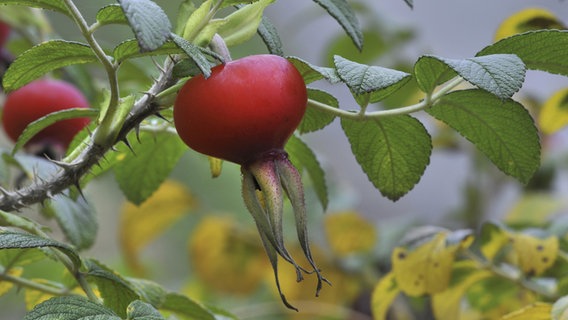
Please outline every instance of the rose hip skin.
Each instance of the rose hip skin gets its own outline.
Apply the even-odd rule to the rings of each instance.
[[[2,48],[6,43],[9,36],[10,32],[11,29],[9,25],[1,21],[0,22],[0,48]]]
[[[88,102],[81,92],[71,84],[63,81],[51,79],[43,79],[34,81],[8,94],[5,101],[2,118],[3,128],[10,139],[16,141],[28,124],[50,113],[71,108],[89,108]],[[36,143],[61,145],[59,146],[66,148],[76,134],[88,124],[90,120],[87,118],[76,118],[74,119],[64,120],[57,122],[41,131],[28,142],[28,145]]]
[[[177,131],[184,142],[193,149],[204,154],[240,164],[245,164],[259,158],[262,154],[276,149],[281,150],[288,139],[299,124],[305,112],[307,101],[307,96],[305,84],[300,74],[290,62],[284,58],[273,55],[254,55],[226,63],[213,68],[211,77],[205,79],[201,74],[187,81],[178,94],[174,107],[174,119]]]

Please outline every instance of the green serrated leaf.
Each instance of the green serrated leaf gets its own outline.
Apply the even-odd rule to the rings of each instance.
[[[448,81],[457,75],[457,73],[442,61],[432,56],[427,55],[425,56],[421,56],[414,65],[414,74],[418,85],[421,90],[426,93],[432,93],[437,86]]]
[[[127,308],[130,303],[140,298],[130,283],[116,272],[106,266],[95,260],[91,259],[85,261],[85,265],[87,269],[87,277],[93,281],[96,284],[102,298],[105,306],[112,310],[117,314],[123,318],[125,318],[127,313]]]
[[[97,12],[96,17],[97,22],[102,25],[113,24],[128,24],[128,21],[120,5],[116,4],[112,4],[103,7]]]
[[[362,50],[363,44],[363,35],[358,22],[356,16],[349,5],[346,0],[314,0],[314,2],[324,8],[343,28],[346,32],[351,38],[359,50]]]
[[[360,98],[365,96],[364,100],[371,103],[377,102],[389,96],[405,84],[409,80],[411,75],[405,72],[376,66],[370,66],[357,63],[336,55],[334,61],[338,74],[341,79],[350,89],[356,98]]]
[[[516,178],[522,182],[527,183],[539,167],[540,161],[540,145],[538,133],[532,118],[526,109],[519,103],[510,99],[504,101],[485,91],[473,89],[453,92],[445,96],[435,105],[426,111],[433,116],[449,125],[469,140],[482,152],[503,172]]]
[[[152,51],[142,51],[139,46],[138,41],[133,39],[131,39],[122,42],[114,48],[113,52],[113,56],[118,63],[122,62],[128,59],[137,58],[147,56],[158,55],[180,54],[183,51],[173,42],[167,42],[158,48]]]
[[[37,8],[46,9],[62,13],[68,16],[71,16],[63,0],[0,0],[0,5],[20,5]]]
[[[26,143],[42,130],[51,125],[59,121],[70,119],[83,117],[90,118],[96,117],[98,114],[98,110],[93,109],[81,108],[72,108],[63,110],[52,113],[38,119],[27,126],[18,138],[18,139],[11,153],[14,154],[22,148],[23,148]]]
[[[306,133],[320,130],[332,123],[336,116],[330,113],[320,111],[316,108],[308,107],[298,128],[299,133]],[[335,97],[324,91],[316,89],[308,88],[308,105],[318,102],[332,107],[339,108],[339,103]]]
[[[306,170],[312,182],[313,187],[325,211],[329,203],[327,186],[325,178],[325,174],[312,150],[301,140],[295,136],[292,136],[288,141],[285,147],[286,150],[289,154],[292,162],[296,168],[302,169]]]
[[[51,199],[44,209],[49,211],[49,215],[55,217],[58,223],[69,242],[75,246],[78,250],[90,248],[95,240],[98,229],[98,225],[95,210],[83,197],[79,197],[75,200],[71,199],[68,195],[60,194]]]
[[[198,46],[195,45],[181,37],[174,34],[172,34],[172,39],[175,44],[187,54],[189,58],[193,60],[199,68],[203,74],[205,78],[209,77],[211,73],[211,64]]]
[[[392,200],[397,200],[412,189],[422,176],[429,162],[432,147],[430,136],[422,124],[414,118],[406,116],[400,116],[386,117],[374,120],[364,121],[359,121],[343,118],[341,122],[342,127],[350,143],[353,154],[371,182],[383,195]]]
[[[160,306],[160,310],[169,311],[179,316],[183,319],[217,320],[216,318],[207,308],[185,296],[180,294],[174,293],[169,293],[166,297],[164,303]]]
[[[140,300],[136,300],[131,303],[127,308],[127,320],[165,320],[165,318],[151,305]]]
[[[114,166],[114,173],[120,187],[129,201],[138,205],[145,201],[161,184],[167,177],[179,159],[187,149],[186,147],[177,136],[165,132],[156,134],[144,133],[140,134],[140,139],[141,143],[132,145],[133,152],[127,153],[122,160]]]
[[[148,0],[118,0],[119,3],[129,24],[134,32],[142,53],[143,52],[155,50],[163,45],[170,37],[171,29],[171,25],[169,20],[162,8],[152,1]]]
[[[243,43],[251,38],[257,31],[265,9],[276,0],[260,0],[242,7],[229,15],[223,19],[225,22],[218,30],[218,34],[223,38],[228,47]]]
[[[121,318],[112,311],[97,303],[80,296],[66,296],[62,297],[55,297],[39,304],[32,309],[23,319],[24,320],[93,320],[121,320]]]
[[[278,55],[280,56],[284,56],[284,54],[280,37],[276,28],[265,16],[263,16],[257,31],[262,40],[265,44],[270,54]]]
[[[81,259],[75,250],[66,244],[49,239],[29,234],[10,231],[4,231],[0,229],[0,249],[13,249],[36,248],[45,248],[47,247],[56,249],[68,256],[77,270],[78,270],[81,265]]]
[[[3,88],[6,93],[13,91],[51,71],[68,65],[97,62],[98,60],[88,45],[80,43],[61,40],[53,40],[44,42],[31,48],[20,55],[15,60],[6,71],[3,77]]]
[[[524,81],[526,69],[522,60],[514,54],[496,54],[464,59],[450,59],[433,56],[431,58],[439,60],[455,71],[466,80],[480,88],[493,94],[502,99],[509,98],[520,89]]]
[[[144,279],[127,278],[127,280],[134,289],[138,294],[142,300],[147,302],[154,306],[158,306],[162,305],[165,301],[167,293],[163,287],[156,283],[152,281]]]
[[[337,74],[335,69],[331,68],[321,67],[313,65],[308,62],[297,57],[288,57],[287,59],[292,63],[301,74],[306,84],[319,80],[324,79],[328,81],[333,84],[341,82],[341,80]]]
[[[483,56],[493,54],[515,54],[523,61],[528,69],[540,70],[555,74],[559,74],[568,76],[568,51],[560,49],[568,46],[568,31],[564,30],[541,30],[537,31],[532,31],[509,37],[501,40],[481,50],[476,56]]]

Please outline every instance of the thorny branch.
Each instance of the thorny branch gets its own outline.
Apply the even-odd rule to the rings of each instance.
[[[52,178],[44,180],[37,179],[30,185],[17,190],[12,191],[1,189],[0,210],[9,211],[16,211],[20,209],[37,203],[41,203],[48,199],[72,186],[79,186],[80,179],[94,166],[104,159],[104,155],[108,152],[111,147],[105,147],[92,143],[86,147],[76,159],[69,163],[55,162],[60,168]],[[173,62],[170,57],[165,63],[163,70],[149,90],[141,97],[136,101],[119,134],[115,143],[122,141],[126,141],[126,135],[132,130],[137,128],[144,119],[159,112],[160,107],[156,101],[155,96],[162,91],[175,83],[172,77]]]

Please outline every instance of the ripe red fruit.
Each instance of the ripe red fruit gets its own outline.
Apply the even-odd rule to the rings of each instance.
[[[282,149],[285,143],[299,124],[305,112],[307,101],[306,87],[300,74],[290,62],[284,58],[273,55],[254,55],[213,67],[211,76],[206,79],[201,75],[188,80],[179,92],[174,107],[174,121],[179,135],[188,146],[195,150],[208,155],[243,165],[259,157],[264,153],[275,149]]]
[[[11,29],[9,25],[1,21],[0,22],[0,48],[2,48],[5,44],[8,38],[10,33],[10,29]]]
[[[71,108],[89,108],[88,102],[81,92],[75,87],[67,82],[51,79],[43,79],[34,81],[8,94],[5,101],[2,118],[3,127],[9,138],[15,142],[28,124],[50,113]],[[35,143],[54,146],[66,149],[74,136],[90,122],[89,118],[76,118],[74,119],[64,120],[57,122],[41,131],[28,142],[27,146]]]

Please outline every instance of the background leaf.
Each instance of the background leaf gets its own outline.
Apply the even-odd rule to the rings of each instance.
[[[216,320],[216,317],[208,310],[205,307],[183,295],[175,293],[171,293],[166,296],[164,304],[159,309],[172,312],[184,319]]]
[[[119,228],[120,232],[120,243],[126,259],[126,263],[137,273],[141,273],[143,268],[139,261],[138,254],[146,245],[164,232],[169,227],[178,221],[187,212],[196,205],[195,201],[187,189],[182,185],[176,182],[170,180],[163,183],[160,187],[146,202],[139,206],[127,202],[122,209]]]
[[[236,11],[230,14],[223,19],[225,22],[218,30],[219,35],[223,38],[228,47],[243,43],[251,38],[255,35],[261,22],[265,8],[271,4],[276,0],[259,0],[242,7]]]
[[[567,126],[568,124],[568,88],[564,88],[556,92],[543,103],[538,119],[539,128],[546,134],[552,134]]]
[[[79,197],[75,200],[70,198],[68,194],[65,193],[54,196],[48,203],[44,210],[49,212],[49,216],[54,216],[69,242],[79,250],[86,249],[92,246],[96,238],[98,227],[97,217],[94,209],[83,197]]]
[[[30,7],[46,9],[55,11],[66,15],[71,16],[63,0],[0,0],[0,5],[22,5]]]
[[[102,25],[113,24],[127,24],[128,21],[121,6],[117,4],[113,4],[102,7],[97,13],[96,18],[98,23]]]
[[[140,138],[140,143],[136,143],[132,145],[132,152],[125,153],[113,169],[116,179],[121,189],[129,201],[138,205],[144,202],[162,183],[167,177],[182,155],[187,151],[187,147],[183,143],[178,137],[166,132],[156,134],[150,133],[141,133]]]
[[[295,167],[300,170],[305,169],[307,172],[312,182],[312,185],[325,211],[328,205],[328,195],[327,186],[325,178],[325,173],[312,150],[301,140],[295,136],[292,136],[288,141],[285,147],[286,151],[289,153],[291,160]]]
[[[482,152],[503,172],[516,178],[522,182],[527,183],[540,165],[540,146],[538,133],[532,118],[526,109],[516,101],[509,99],[504,101],[487,92],[473,89],[453,92],[445,96],[431,108],[426,111],[447,124],[469,140]]]
[[[139,45],[142,52],[152,51],[160,47],[169,39],[171,31],[171,24],[167,16],[160,6],[149,0],[118,0],[119,3],[131,27],[134,32]]]
[[[392,200],[396,200],[411,190],[420,179],[429,161],[432,147],[430,136],[422,124],[417,120],[409,116],[395,116],[366,121],[357,121],[343,118],[340,123],[350,143],[352,151],[368,178],[383,195]]]
[[[359,50],[361,50],[363,46],[363,35],[361,30],[356,16],[349,5],[346,0],[314,0],[315,4],[316,3],[326,10],[343,28],[346,32],[351,38]]]
[[[533,30],[552,29],[565,29],[564,25],[553,12],[547,9],[536,7],[529,7],[514,13],[505,19],[499,26],[495,34],[494,40],[497,41],[514,35]]]
[[[332,123],[336,116],[330,113],[320,111],[315,108],[308,107],[297,130],[302,134],[305,133],[312,132],[320,130]],[[339,103],[335,97],[328,93],[321,90],[308,88],[308,99],[322,103],[332,107],[339,108]],[[308,105],[310,105],[310,101],[308,101]]]
[[[55,69],[74,64],[88,63],[97,62],[98,60],[88,45],[80,43],[61,40],[51,40],[37,45],[19,55],[6,71],[2,80],[5,93],[15,90]]]
[[[391,305],[400,292],[394,277],[394,273],[390,272],[383,276],[377,284],[373,290],[371,298],[371,307],[374,319],[380,320],[387,319],[387,313]]]

